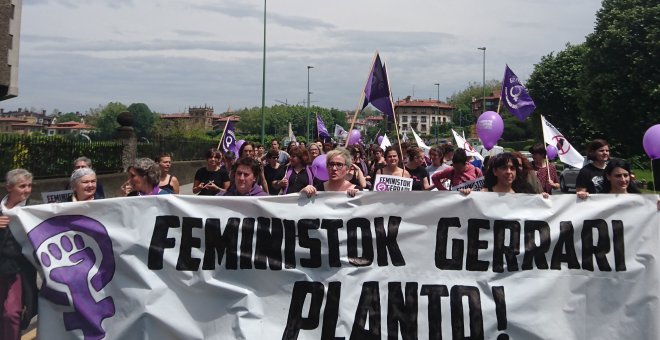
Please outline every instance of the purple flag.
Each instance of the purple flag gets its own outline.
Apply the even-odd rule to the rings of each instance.
[[[331,138],[328,131],[324,123],[321,118],[317,113],[316,115],[317,125],[318,137],[324,140],[327,138]]]
[[[510,68],[506,65],[504,77],[502,85],[501,96],[500,100],[504,101],[504,104],[512,114],[516,116],[519,120],[524,121],[533,111],[536,107],[532,99],[525,88],[520,82],[518,78]]]
[[[391,95],[385,66],[381,62],[380,57],[377,53],[371,72],[364,90],[365,96],[363,105],[363,109],[369,104],[370,104],[382,112],[387,116],[393,117],[394,115],[392,110]]]
[[[227,124],[223,138],[222,143],[222,149],[225,154],[227,151],[231,151],[238,155],[238,150],[236,150],[236,141],[234,128],[232,122],[228,120],[226,124]]]

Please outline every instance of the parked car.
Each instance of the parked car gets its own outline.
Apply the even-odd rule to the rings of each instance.
[[[531,153],[528,151],[518,151],[531,163],[533,162],[533,158]]]
[[[576,186],[576,180],[578,175],[580,171],[580,168],[573,167],[569,165],[565,164],[564,170],[560,174],[559,178],[560,184],[560,190],[566,194],[571,189],[575,190]]]

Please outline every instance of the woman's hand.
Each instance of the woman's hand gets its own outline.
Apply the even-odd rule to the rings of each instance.
[[[467,196],[471,193],[472,189],[470,188],[462,188],[464,189],[459,189],[458,191],[465,196]]]
[[[317,191],[315,187],[311,185],[307,185],[307,186],[303,188],[300,192],[301,195],[305,195],[309,198],[317,194]]]
[[[9,225],[10,221],[10,219],[8,216],[0,215],[0,229],[4,229],[5,228]]]
[[[586,191],[580,191],[576,193],[577,197],[584,200],[585,199],[589,197],[589,193]]]
[[[355,196],[359,191],[359,190],[355,188],[351,188],[346,191],[348,196],[351,197],[355,197]]]

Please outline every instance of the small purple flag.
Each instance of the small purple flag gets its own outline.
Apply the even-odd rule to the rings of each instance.
[[[392,110],[391,95],[385,66],[381,62],[380,57],[377,53],[372,69],[371,74],[364,89],[365,97],[363,105],[363,109],[369,104],[370,104],[382,112],[387,116],[393,117],[394,115]]]
[[[531,114],[536,107],[534,102],[527,92],[526,88],[521,84],[518,78],[510,68],[506,65],[504,77],[502,85],[501,96],[500,101],[501,99],[510,112],[520,120],[523,121]]]
[[[236,150],[236,141],[234,128],[232,122],[228,120],[227,123],[224,136],[222,142],[222,149],[225,154],[227,151],[231,151],[238,155],[238,150]]]
[[[324,123],[318,113],[316,115],[317,125],[318,137],[321,139],[325,140],[326,138],[330,138],[329,132],[328,131]]]

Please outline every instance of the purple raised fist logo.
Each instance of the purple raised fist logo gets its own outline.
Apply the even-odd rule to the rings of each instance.
[[[81,215],[56,216],[43,222],[27,234],[35,250],[35,257],[41,264],[45,274],[43,287],[40,294],[55,304],[70,307],[63,314],[65,329],[69,331],[77,329],[81,330],[85,339],[103,339],[106,333],[102,326],[103,320],[116,314],[112,297],[106,296],[102,289],[113,279],[115,264],[111,240],[104,226],[96,220]]]

